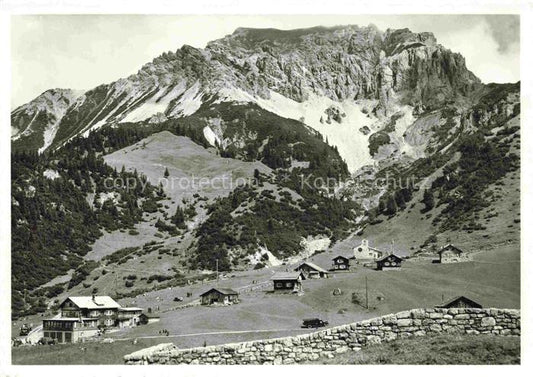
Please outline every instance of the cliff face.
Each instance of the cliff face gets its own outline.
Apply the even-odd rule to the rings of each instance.
[[[339,102],[346,101],[375,100],[377,105],[371,109],[374,114],[388,116],[393,113],[396,105],[410,105],[421,111],[438,107],[449,101],[464,102],[482,88],[482,84],[466,67],[463,57],[440,46],[431,33],[412,33],[408,29],[380,31],[375,27],[344,26],[329,28],[320,27],[285,31],[273,29],[253,29],[239,28],[233,34],[209,43],[204,50],[185,46],[175,52],[164,53],[141,68],[137,74],[107,85],[103,85],[89,91],[75,103],[71,100],[65,101],[61,111],[54,115],[59,121],[52,146],[59,146],[77,134],[86,133],[107,123],[143,121],[160,113],[172,119],[192,114],[209,99],[222,98],[227,101],[253,101],[271,98],[273,92],[296,102],[304,102],[312,95]],[[12,123],[19,129],[27,128],[31,117],[19,117],[16,109],[12,116]]]
[[[282,32],[273,30],[239,29],[233,34],[208,45],[207,50],[211,59],[223,64],[225,69],[224,79],[233,85],[247,90],[258,96],[266,96],[265,89],[270,89],[294,100],[301,102],[311,93],[326,96],[335,101],[379,98],[381,107],[386,110],[389,102],[398,94],[405,104],[421,104],[433,108],[456,96],[467,97],[481,87],[480,81],[466,68],[464,58],[438,45],[432,33],[413,33],[406,29],[381,32],[374,27],[360,28],[356,26],[340,28],[320,28]]]

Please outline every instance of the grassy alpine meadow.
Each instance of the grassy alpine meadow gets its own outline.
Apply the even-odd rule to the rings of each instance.
[[[500,337],[485,335],[439,335],[396,340],[392,342],[367,346],[356,352],[351,351],[338,355],[333,358],[321,358],[309,363],[316,364],[333,364],[337,365],[364,364],[472,365],[503,365],[520,364],[520,337]],[[69,365],[103,365],[122,364],[124,355],[164,342],[163,338],[139,339],[135,345],[131,340],[112,343],[102,343],[92,342],[80,344],[21,347],[13,348],[12,353],[12,363],[16,365],[52,365],[56,364]],[[252,340],[247,336],[234,338],[236,340]]]
[[[352,351],[330,358],[321,358],[309,363],[316,364],[334,364],[338,365],[365,364],[450,365],[501,365],[520,364],[520,337],[496,337],[488,335],[439,335],[396,340],[392,342],[372,345],[363,348],[359,351]]]
[[[111,343],[91,342],[75,344],[62,344],[42,346],[25,346],[17,347],[12,349],[12,364],[17,365],[84,365],[123,364],[123,355],[160,343],[160,341],[155,339],[143,339],[134,344],[133,341],[125,341],[118,343]]]

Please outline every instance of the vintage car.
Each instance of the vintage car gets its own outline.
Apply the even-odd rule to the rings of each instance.
[[[25,323],[20,327],[20,331],[19,334],[20,336],[24,336],[28,335],[31,331],[32,330],[32,326]]]
[[[328,321],[324,321],[318,318],[311,318],[309,319],[304,319],[303,322],[302,327],[305,328],[314,328],[323,327],[328,325]]]

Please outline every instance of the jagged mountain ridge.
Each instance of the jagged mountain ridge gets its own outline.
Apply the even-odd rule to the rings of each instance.
[[[435,108],[448,101],[459,102],[482,88],[482,84],[465,66],[464,58],[438,45],[432,33],[413,33],[406,29],[381,31],[374,27],[343,26],[330,28],[321,27],[295,30],[255,29],[239,28],[232,34],[208,44],[204,50],[185,45],[175,52],[165,53],[142,67],[137,74],[89,90],[70,104],[56,125],[57,132],[51,146],[57,147],[78,134],[85,134],[108,123],[150,120],[156,122],[169,118],[177,118],[193,114],[204,102],[217,98],[221,101],[255,102],[268,109],[279,107],[279,102],[290,102],[293,107],[315,97],[329,102],[321,111],[345,100],[350,106],[356,101],[371,100],[365,111],[387,116],[397,111],[396,104],[408,104],[418,109]],[[25,123],[17,118],[20,108],[12,112],[12,121],[23,127]],[[289,114],[294,120],[302,117],[297,110]],[[36,149],[34,143],[28,145],[27,149]],[[41,150],[47,149],[43,143]]]

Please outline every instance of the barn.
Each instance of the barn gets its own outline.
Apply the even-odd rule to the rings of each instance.
[[[377,266],[377,270],[383,270],[381,271],[390,270],[398,270],[401,268],[402,258],[394,254],[389,254],[376,261]]]
[[[293,270],[295,271],[302,272],[305,277],[308,278],[327,278],[329,273],[324,269],[311,262],[303,262],[303,263],[298,266],[298,267]]]
[[[338,271],[349,270],[350,268],[350,259],[340,255],[333,258],[333,264],[332,262],[333,270]]]
[[[475,301],[471,299],[464,296],[457,296],[445,302],[435,306],[437,308],[482,308],[482,305]]]
[[[228,288],[212,288],[205,292],[200,295],[202,305],[208,305],[219,304],[228,305],[235,304],[239,302],[239,294],[232,289]]]
[[[274,274],[271,279],[273,282],[274,287],[274,291],[294,291],[298,292],[301,291],[302,287],[301,281],[306,279],[302,272],[279,272]]]
[[[462,250],[452,244],[447,244],[441,248],[438,252],[439,256],[439,263],[453,263],[460,262],[468,260],[466,253]]]

